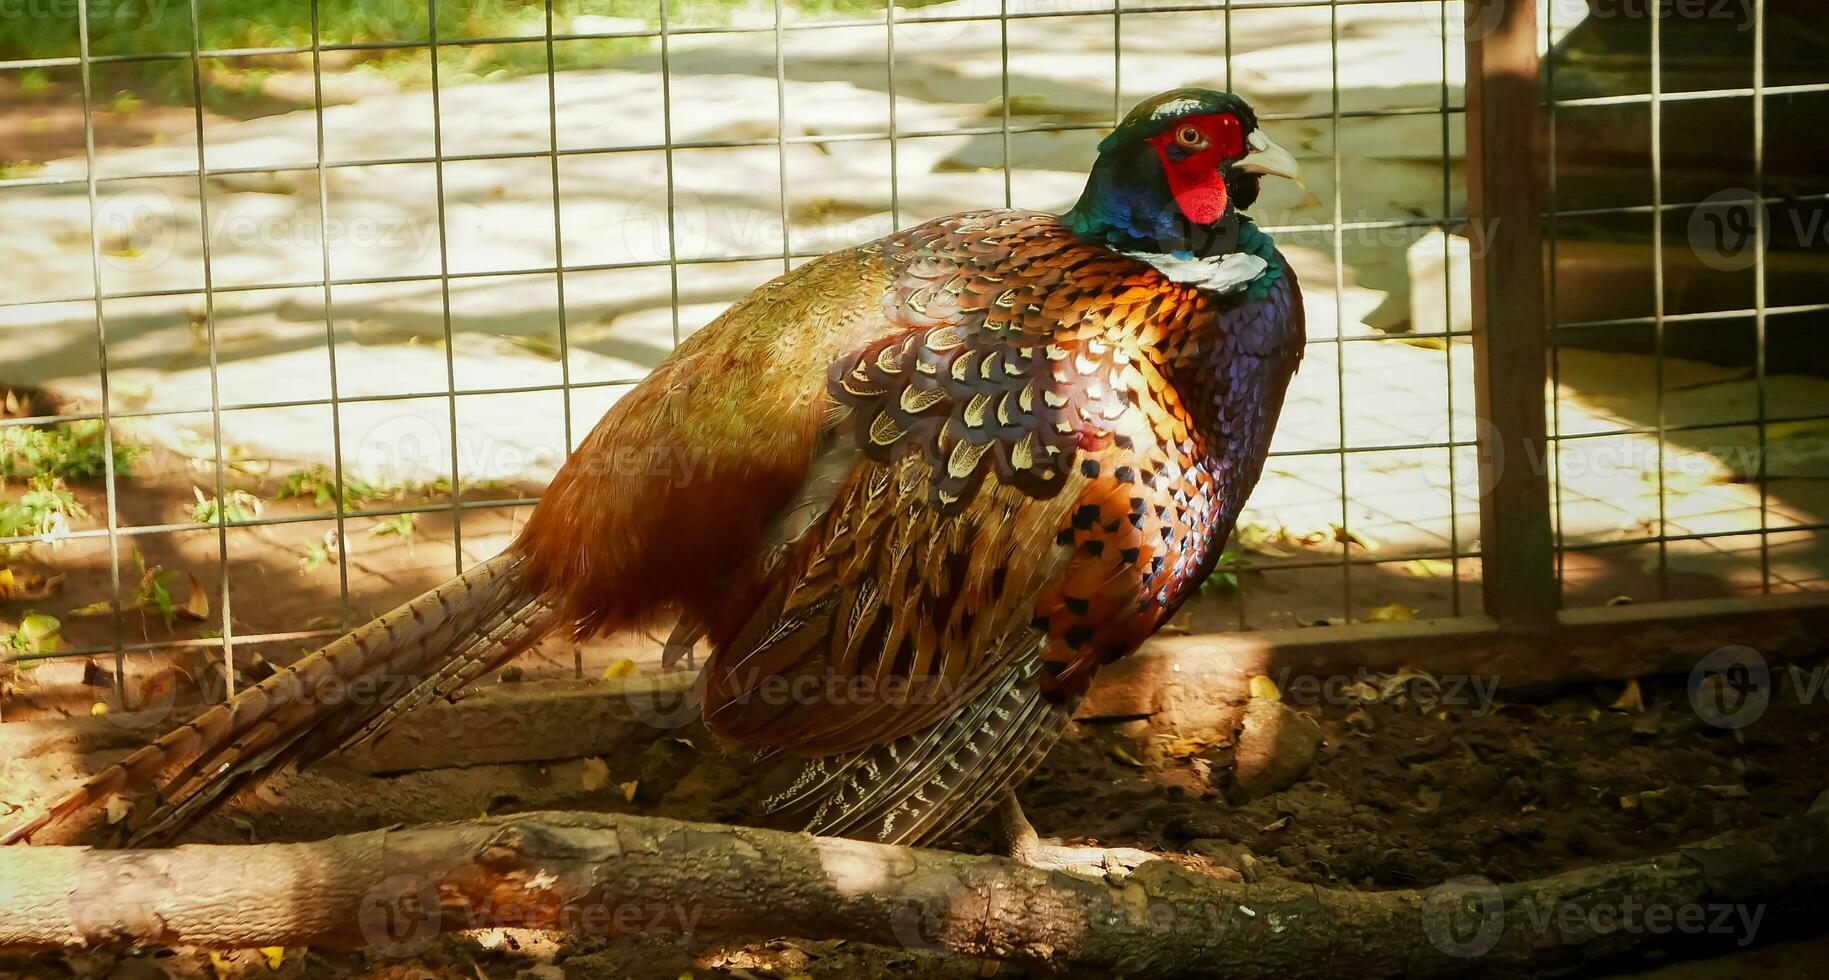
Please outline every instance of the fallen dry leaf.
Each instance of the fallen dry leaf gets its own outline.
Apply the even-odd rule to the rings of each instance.
[[[113,688],[114,684],[113,674],[103,668],[92,658],[86,658],[83,663],[83,673],[81,681],[84,686]]]
[[[1368,536],[1352,530],[1340,524],[1330,524],[1333,539],[1349,548],[1356,546],[1367,552],[1377,552],[1380,548],[1379,544]]]
[[[1417,610],[1399,603],[1372,608],[1367,615],[1367,620],[1373,622],[1411,621],[1415,618]]]
[[[1235,532],[1234,538],[1242,548],[1267,557],[1280,558],[1289,557],[1290,553],[1277,548],[1276,543],[1289,539],[1288,531],[1280,525],[1274,528],[1254,523],[1248,523]]]
[[[1159,628],[1158,632],[1165,635],[1190,635],[1194,632],[1192,624],[1193,618],[1192,609],[1182,613],[1174,619]]]
[[[1166,742],[1164,746],[1164,752],[1168,757],[1176,759],[1187,759],[1200,754],[1210,748],[1211,744],[1201,739],[1182,736],[1177,736]]]
[[[210,614],[210,605],[207,593],[198,577],[193,573],[187,573],[189,584],[189,596],[184,606],[177,610],[181,616],[201,621],[208,621]]]
[[[50,596],[61,586],[65,577],[61,574],[46,576],[28,571],[18,571],[8,568],[0,568],[0,599],[22,601],[38,600]]]
[[[1417,559],[1405,563],[1403,567],[1408,574],[1418,577],[1448,577],[1454,574],[1454,565],[1451,561],[1436,559]]]
[[[620,658],[607,664],[601,676],[605,679],[616,679],[630,676],[636,672],[636,664],[630,658]]]
[[[1344,693],[1346,697],[1362,703],[1379,702],[1383,696],[1381,689],[1366,680],[1358,680],[1346,688]]]
[[[1640,686],[1636,679],[1630,679],[1622,692],[1609,707],[1613,710],[1637,713],[1643,712],[1646,706]]]
[[[1394,674],[1385,676],[1380,683],[1377,700],[1401,704],[1415,696],[1420,706],[1439,698],[1440,682],[1428,673],[1404,665]]]
[[[607,784],[609,777],[609,769],[607,765],[602,759],[593,757],[582,760],[581,783],[582,789],[588,792],[596,790]]]

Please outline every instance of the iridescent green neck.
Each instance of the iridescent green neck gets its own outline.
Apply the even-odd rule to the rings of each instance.
[[[1136,234],[1134,222],[1118,223],[1111,220],[1109,211],[1089,202],[1089,195],[1061,217],[1062,222],[1082,239],[1123,253],[1137,255],[1161,255],[1184,263],[1198,261],[1221,262],[1229,255],[1242,253],[1256,256],[1264,261],[1264,270],[1241,291],[1250,300],[1262,299],[1276,280],[1286,274],[1272,238],[1245,215],[1233,213],[1220,225],[1194,229],[1195,235],[1168,240]]]
[[[1271,236],[1257,227],[1254,222],[1241,216],[1241,230],[1238,250],[1256,255],[1266,261],[1265,270],[1247,288],[1247,294],[1250,299],[1256,300],[1264,298],[1268,293],[1272,283],[1286,274]]]

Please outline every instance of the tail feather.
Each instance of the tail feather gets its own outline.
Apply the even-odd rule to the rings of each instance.
[[[249,699],[251,710],[234,712],[247,720],[225,738],[213,739],[161,787],[164,795],[174,803],[188,797],[201,783],[221,778],[221,774],[245,768],[266,771],[271,747],[327,741],[331,747],[341,742],[337,735],[359,725],[420,686],[424,673],[448,658],[465,659],[469,654],[467,639],[513,594],[499,564],[485,563],[392,611],[291,667],[289,679],[278,675],[259,685],[263,696]],[[315,669],[319,654],[332,670]]]
[[[792,784],[764,800],[764,807],[772,812],[801,815],[808,832],[904,844],[926,844],[946,839],[995,806],[1005,789],[1015,786],[1036,767],[1067,726],[1073,705],[1043,697],[1036,681],[1036,660],[1020,663],[939,723],[886,744],[836,757],[813,758],[801,762]]]
[[[528,647],[556,623],[556,613],[526,587],[524,558],[511,551],[483,563],[339,639],[111,765],[41,813],[0,836],[0,845],[20,842],[50,823],[101,804],[111,796],[157,785],[160,804],[147,815],[128,817],[129,844],[167,840],[241,789],[256,784],[289,762],[301,765],[374,736],[405,711],[455,690]]]
[[[1039,767],[1069,725],[1076,701],[1053,701],[1037,698],[1027,705],[1020,723],[1007,727],[994,746],[983,754],[981,764],[976,765],[972,784],[958,793],[959,803],[945,808],[936,808],[927,813],[915,833],[922,839],[931,841],[944,840],[967,829],[999,804],[1005,792],[1018,786]]]
[[[536,600],[507,608],[484,628],[473,631],[474,645],[463,655],[452,658],[425,678],[406,695],[388,706],[353,732],[334,742],[314,736],[312,741],[325,747],[306,749],[303,765],[331,751],[343,751],[372,738],[401,715],[436,699],[451,697],[472,681],[528,647],[551,630],[557,620],[557,613],[551,606]]]

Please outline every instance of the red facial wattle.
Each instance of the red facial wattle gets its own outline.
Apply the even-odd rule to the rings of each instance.
[[[1160,158],[1173,198],[1185,216],[1196,225],[1211,224],[1224,216],[1228,203],[1228,194],[1221,166],[1227,161],[1242,156],[1244,152],[1244,136],[1241,124],[1236,117],[1228,114],[1210,114],[1181,118],[1167,131],[1149,140]],[[1205,146],[1186,153],[1177,143],[1177,133],[1190,126],[1199,130],[1206,140]]]

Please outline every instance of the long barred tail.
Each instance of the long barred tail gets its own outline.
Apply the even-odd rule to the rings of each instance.
[[[127,817],[128,845],[164,842],[241,790],[256,784],[289,762],[299,766],[373,736],[401,713],[454,691],[530,646],[555,625],[557,613],[525,588],[524,559],[512,550],[479,565],[344,636],[115,763],[24,824],[0,835],[0,845],[20,842],[50,823],[104,803],[111,796],[157,786],[158,806],[149,813]]]
[[[834,757],[813,758],[797,764],[791,784],[762,801],[768,811],[800,816],[808,833],[910,845],[938,843],[969,827],[1033,772],[1068,727],[1075,703],[1045,698],[1036,681],[1036,661],[1016,666],[941,722],[880,746]]]

